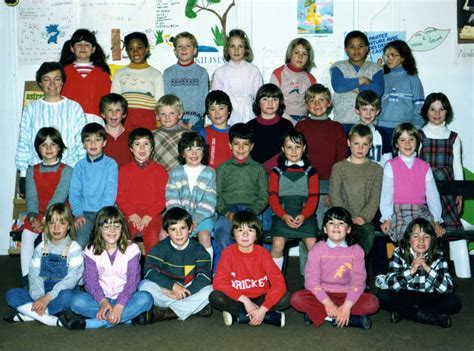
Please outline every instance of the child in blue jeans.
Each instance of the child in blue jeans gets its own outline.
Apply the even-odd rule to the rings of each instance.
[[[83,263],[82,250],[78,243],[74,241],[75,233],[73,217],[68,207],[62,203],[56,203],[49,208],[45,217],[45,239],[36,247],[29,271],[29,290],[22,288],[14,288],[7,291],[6,298],[8,305],[16,310],[5,315],[3,319],[8,322],[20,322],[37,320],[44,324],[52,326],[63,326],[58,316],[69,309],[71,299],[73,295],[73,290],[81,279],[84,267]]]
[[[120,323],[126,323],[137,317],[132,323],[144,324],[144,317],[153,304],[153,300],[150,294],[146,292],[137,291],[140,280],[140,250],[137,244],[130,242],[127,222],[123,214],[116,207],[108,206],[103,208],[98,212],[94,227],[94,239],[84,251],[84,284],[86,292],[79,292],[74,295],[71,304],[72,311],[87,318],[78,317],[70,320],[66,327],[71,330],[92,329],[103,327],[112,327]]]

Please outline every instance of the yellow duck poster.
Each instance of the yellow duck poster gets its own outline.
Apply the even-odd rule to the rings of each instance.
[[[297,12],[298,34],[333,34],[333,11],[334,7],[333,0],[298,0]]]

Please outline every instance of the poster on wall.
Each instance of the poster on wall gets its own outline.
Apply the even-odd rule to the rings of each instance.
[[[369,46],[370,50],[367,57],[367,60],[381,64],[383,64],[383,49],[385,45],[392,41],[397,40],[405,40],[406,32],[397,32],[379,31],[375,32],[365,32],[369,41]],[[344,59],[348,59],[346,53]],[[344,37],[349,33],[345,32]]]
[[[457,0],[457,41],[458,45],[456,53],[456,62],[463,63],[474,63],[474,0]]]
[[[35,1],[21,1],[17,7],[17,20],[18,34],[17,38],[19,59],[20,63],[27,64],[39,64],[45,61],[55,61],[59,60],[60,51],[65,40],[67,40],[75,29],[77,21],[75,6],[72,1],[56,0],[37,0]]]
[[[333,34],[334,5],[333,0],[298,0],[297,7],[297,33],[310,35],[321,34]]]

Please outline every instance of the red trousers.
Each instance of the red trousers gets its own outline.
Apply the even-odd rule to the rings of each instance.
[[[293,293],[291,300],[291,304],[294,309],[307,315],[316,327],[324,323],[327,314],[324,305],[317,299],[313,293],[305,289]],[[379,308],[379,301],[375,295],[368,293],[363,293],[356,303],[351,307],[351,315],[369,315],[375,313]],[[330,299],[338,306],[342,305],[346,298],[346,293],[327,293]]]
[[[150,250],[152,248],[157,244],[159,240],[159,236],[162,226],[162,219],[161,215],[153,218],[147,226],[141,231],[143,242],[145,249],[145,254],[147,254]],[[128,222],[129,230],[132,241],[140,232],[133,224],[132,222]],[[139,213],[140,217],[144,215]]]

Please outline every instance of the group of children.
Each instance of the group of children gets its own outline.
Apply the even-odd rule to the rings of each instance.
[[[89,87],[109,78],[103,52],[90,31],[78,30],[64,47],[60,63],[44,63],[37,72],[37,81],[46,96],[26,107],[22,117],[16,162],[27,205],[27,217],[22,235],[21,261],[23,280],[29,280],[29,289],[10,289],[6,300],[15,310],[3,318],[9,321],[35,320],[76,330],[111,326],[121,323],[146,324],[162,320],[210,315],[213,307],[222,311],[226,326],[237,323],[285,325],[284,309],[292,306],[318,327],[326,320],[339,327],[350,325],[370,328],[369,316],[381,307],[390,311],[393,323],[402,318],[449,327],[451,314],[461,310],[445,260],[436,250],[436,239],[445,233],[444,221],[448,229],[458,229],[462,198],[442,197],[442,205],[434,180],[462,178],[460,139],[446,127],[454,115],[449,101],[443,93],[430,94],[424,101],[413,56],[405,42],[395,41],[384,47],[385,73],[379,65],[366,61],[369,43],[364,33],[355,30],[347,35],[344,44],[349,60],[335,63],[330,72],[335,97],[309,73],[313,65],[313,47],[300,37],[289,44],[284,65],[273,72],[271,82],[264,85],[258,68],[250,63],[253,56],[247,35],[240,29],[229,32],[224,50],[227,63],[216,71],[208,94],[208,73],[194,62],[198,44],[192,33],[182,32],[173,39],[178,63],[161,73],[147,64],[149,44],[145,33],[131,33],[124,38],[131,64],[118,71],[98,100]],[[377,224],[399,246],[389,267],[382,267],[376,283],[383,290],[376,296],[366,291],[366,258],[380,246],[373,245]],[[300,260],[306,290],[289,294],[282,274],[286,241],[303,238]],[[446,301],[446,309],[419,302],[427,294],[436,301]],[[264,233],[271,237],[271,251],[260,246]],[[378,126],[375,118],[386,109],[392,111]],[[140,263],[140,240],[146,254],[143,272]],[[417,117],[427,122],[420,133],[417,129]],[[204,126],[204,116],[208,116],[212,124]],[[318,242],[320,228],[322,222],[323,241]],[[334,121],[328,117],[334,105]]]

